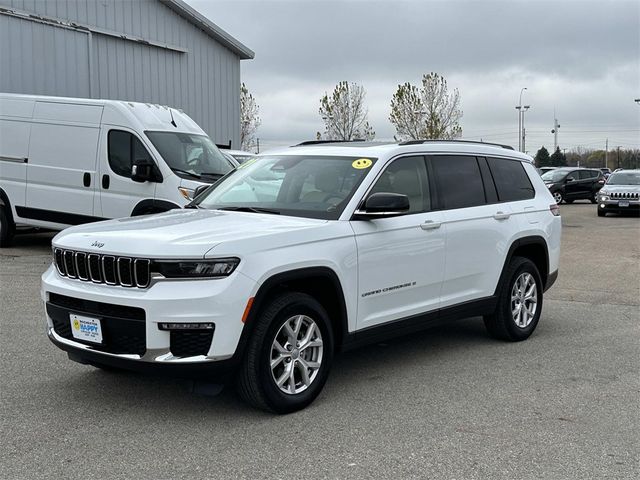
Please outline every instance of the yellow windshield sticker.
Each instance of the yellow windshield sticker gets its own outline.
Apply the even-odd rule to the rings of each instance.
[[[367,158],[361,158],[352,162],[352,167],[356,169],[364,169],[368,168],[372,165],[373,161]]]

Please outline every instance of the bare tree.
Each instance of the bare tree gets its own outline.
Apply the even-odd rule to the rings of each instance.
[[[320,100],[319,113],[325,125],[325,139],[332,140],[346,140],[363,139],[370,140],[375,137],[375,132],[367,120],[368,112],[364,102],[366,94],[364,87],[355,83],[350,83],[343,81],[337,84],[331,96],[325,94]]]
[[[241,150],[249,151],[255,146],[255,134],[261,123],[259,116],[259,108],[253,96],[248,90],[243,82],[241,86],[240,105],[240,121],[241,133],[240,131]]]
[[[452,139],[459,138],[463,132],[459,122],[463,114],[460,108],[460,95],[457,89],[449,92],[446,78],[433,72],[422,76],[422,88],[419,89],[408,82],[398,87],[391,100],[391,111],[389,119],[396,128],[398,136],[407,139]]]

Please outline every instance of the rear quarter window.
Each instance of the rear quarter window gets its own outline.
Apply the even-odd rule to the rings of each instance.
[[[521,162],[517,161],[497,158],[487,158],[488,163],[497,189],[498,197],[500,202],[524,200],[533,198],[535,195],[535,190]]]

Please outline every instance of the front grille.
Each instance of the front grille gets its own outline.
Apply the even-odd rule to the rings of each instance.
[[[171,331],[170,336],[170,350],[172,354],[177,357],[184,357],[202,355],[206,355],[210,349],[213,336],[213,330],[209,330],[205,331]]]
[[[634,192],[612,192],[610,195],[611,198],[620,199],[627,199],[636,200],[640,199],[640,193]]]
[[[55,332],[63,338],[88,345],[96,350],[116,354],[136,354],[142,356],[146,353],[146,336],[145,313],[141,308],[114,305],[86,300],[50,293],[47,305],[47,312],[52,321]],[[100,320],[103,338],[103,344],[98,344],[77,339],[72,335],[70,317],[71,313],[94,317]]]
[[[126,287],[132,287],[145,288],[149,286],[150,280],[150,259],[121,257],[54,248],[54,261],[59,274],[66,277],[97,283],[104,283],[110,285],[118,285]]]

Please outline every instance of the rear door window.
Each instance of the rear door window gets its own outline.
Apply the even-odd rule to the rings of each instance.
[[[496,158],[487,158],[488,163],[497,189],[498,197],[500,202],[524,200],[533,198],[535,195],[535,191],[525,170],[520,161]]]
[[[485,192],[478,162],[475,156],[433,156],[429,158],[435,178],[440,207],[446,209],[452,209],[477,206],[486,204]]]

